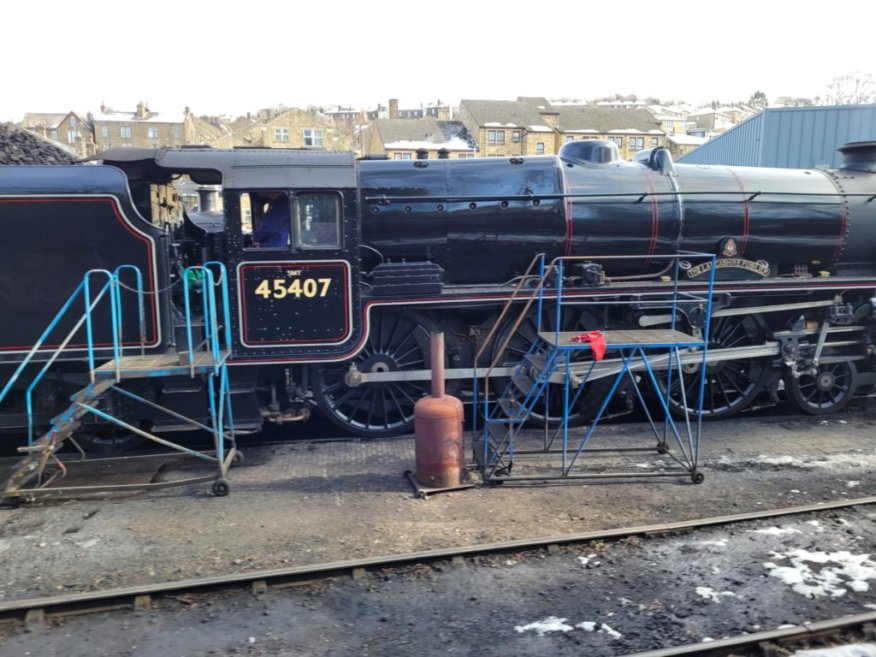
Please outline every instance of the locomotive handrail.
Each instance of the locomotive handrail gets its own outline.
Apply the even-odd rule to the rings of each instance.
[[[563,193],[488,195],[448,196],[395,196],[365,197],[364,202],[378,203],[382,205],[407,202],[452,202],[497,201],[514,201],[557,200],[579,198],[596,198],[625,197],[636,198],[638,202],[652,196],[669,196],[674,197],[727,195],[728,196],[748,196],[746,202],[760,196],[827,197],[840,197],[845,198],[866,197],[868,203],[876,199],[876,195],[869,192],[861,193],[837,192],[795,192],[759,190],[712,190],[684,191],[611,192]]]

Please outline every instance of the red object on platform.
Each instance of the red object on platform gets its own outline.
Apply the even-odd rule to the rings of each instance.
[[[606,343],[605,338],[600,330],[585,332],[571,338],[572,342],[588,343],[590,344],[594,359],[598,361],[603,359],[606,348]]]

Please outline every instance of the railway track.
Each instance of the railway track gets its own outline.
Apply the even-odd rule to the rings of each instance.
[[[546,557],[591,549],[595,545],[644,538],[659,539],[693,531],[720,528],[731,530],[741,524],[786,517],[853,509],[876,504],[876,495],[847,500],[704,518],[694,520],[627,527],[529,540],[510,541],[371,558],[224,575],[122,588],[0,602],[0,621],[4,621],[14,637],[17,628],[35,631],[61,623],[73,616],[124,609],[147,613],[161,606],[164,601],[185,599],[191,596],[206,595],[206,601],[213,596],[238,595],[247,588],[262,597],[284,587],[305,585],[318,588],[332,581],[363,581],[373,576],[384,582],[393,578],[397,573],[414,572],[419,568],[435,569],[440,572],[483,563],[516,563],[525,554],[540,554]],[[769,651],[781,641],[809,642],[817,637],[834,636],[840,633],[872,638],[876,612],[832,619],[702,643],[690,644],[635,654],[639,657],[670,657],[676,655],[742,655],[746,654],[779,655],[784,653]]]

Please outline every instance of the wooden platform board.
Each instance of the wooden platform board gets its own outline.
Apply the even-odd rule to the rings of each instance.
[[[177,376],[190,374],[191,370],[190,365],[186,362],[187,354],[174,353],[139,356],[125,356],[119,359],[119,373],[121,378],[144,378],[162,376]],[[217,363],[210,352],[195,352],[194,357],[194,368],[196,373],[205,373],[213,369]],[[98,378],[115,378],[116,368],[112,360],[95,369],[95,373]],[[227,359],[228,352],[221,352],[220,361]]]

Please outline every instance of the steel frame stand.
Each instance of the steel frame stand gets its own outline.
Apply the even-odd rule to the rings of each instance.
[[[667,295],[651,303],[671,316],[670,328],[641,330],[608,330],[601,332],[606,344],[606,361],[575,359],[583,353],[591,354],[591,344],[579,342],[578,332],[541,331],[496,404],[483,399],[485,422],[474,450],[475,460],[485,483],[549,481],[554,480],[635,479],[686,476],[695,484],[705,479],[698,467],[708,346],[714,279],[714,254],[684,253],[664,257],[675,259],[675,278],[667,287]],[[626,379],[647,419],[652,439],[639,447],[595,448],[590,445],[615,393]],[[606,468],[598,472],[586,469],[587,456],[609,452],[647,452],[669,457],[676,467],[655,473]],[[539,403],[548,415],[550,388],[562,388],[562,415],[560,424],[551,437],[546,427],[542,449],[533,449],[523,442],[522,427]],[[582,429],[570,429],[569,419],[589,381],[610,376],[614,378],[594,418]],[[678,290],[679,259],[683,257],[711,262],[706,293],[694,294]],[[703,312],[702,336],[695,337],[675,329],[679,301],[698,306]],[[555,327],[561,327],[563,272],[565,261],[600,258],[558,258],[543,270],[542,283],[554,272],[557,283]],[[686,398],[692,386],[684,382],[684,366],[697,366],[697,403]],[[681,420],[672,416],[669,397],[676,381],[681,406],[689,410]],[[653,415],[644,397],[643,384],[656,398],[656,411]],[[539,285],[539,315],[545,286]]]

